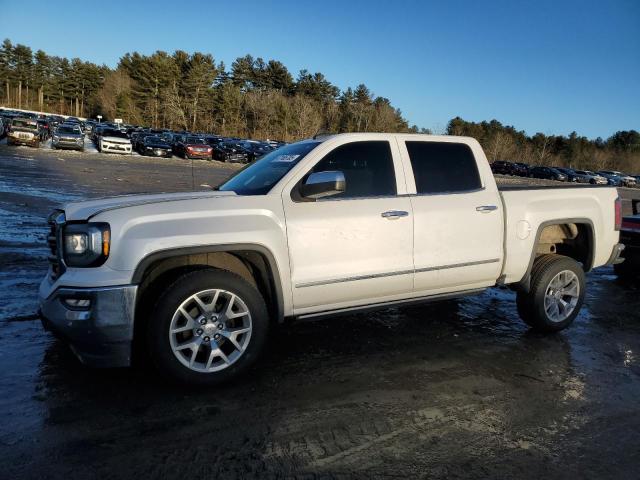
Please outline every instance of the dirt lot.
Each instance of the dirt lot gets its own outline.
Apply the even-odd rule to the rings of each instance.
[[[219,183],[233,168],[219,163],[194,162],[193,178],[189,162],[15,148],[0,145],[0,410],[0,478],[329,478],[636,478],[640,456],[640,286],[619,283],[608,267],[589,274],[586,305],[572,328],[555,336],[531,334],[516,316],[513,292],[498,289],[460,301],[293,324],[274,332],[269,352],[250,374],[235,383],[209,391],[190,391],[171,387],[147,369],[90,370],[80,366],[68,349],[43,331],[35,315],[37,284],[46,271],[45,217],[52,208],[70,200],[129,192],[186,190]]]

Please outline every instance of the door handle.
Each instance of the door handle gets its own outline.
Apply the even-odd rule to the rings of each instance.
[[[409,215],[407,211],[393,210],[392,210],[381,213],[381,216],[390,220],[394,220],[399,218],[402,217],[406,217]]]
[[[476,207],[476,211],[484,213],[488,213],[492,211],[494,211],[498,209],[498,207],[494,205],[484,205],[482,206],[478,206]]]

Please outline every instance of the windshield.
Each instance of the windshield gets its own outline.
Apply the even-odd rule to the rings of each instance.
[[[107,137],[128,138],[128,137],[125,133],[118,130],[104,130],[103,135],[103,136]]]
[[[62,126],[61,126],[57,128],[57,133],[68,134],[79,134],[80,132],[78,128]]]
[[[37,129],[37,123],[32,121],[18,120],[13,120],[12,123],[13,127],[22,128],[33,129]]]
[[[239,195],[263,195],[269,192],[274,185],[301,160],[321,142],[302,142],[285,146],[269,153],[260,159],[241,170],[234,176],[218,188],[220,191],[232,191]]]
[[[198,137],[187,137],[186,142],[184,143],[197,144],[203,144],[205,143],[203,139]]]

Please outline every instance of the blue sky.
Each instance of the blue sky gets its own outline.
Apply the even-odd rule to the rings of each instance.
[[[236,57],[248,54],[282,61],[296,77],[300,68],[321,72],[340,88],[365,83],[375,94],[389,98],[413,124],[437,130],[443,129],[449,119],[457,115],[475,121],[495,119],[530,133],[567,134],[574,130],[587,137],[607,137],[619,129],[640,129],[640,0],[432,1],[353,1],[296,2],[190,1],[123,2],[115,0],[97,3],[67,0],[52,7],[51,1],[29,1],[32,14],[25,18],[24,5],[11,0],[0,0],[0,36],[56,55],[74,57],[114,66],[122,54],[135,50],[141,52],[185,50],[209,52],[229,66]]]

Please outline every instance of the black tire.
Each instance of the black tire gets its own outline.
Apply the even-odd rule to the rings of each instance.
[[[226,271],[214,269],[204,269],[184,274],[175,280],[163,293],[150,314],[147,326],[147,334],[149,353],[154,364],[161,374],[166,374],[179,383],[197,386],[210,386],[225,382],[242,374],[260,355],[266,342],[269,324],[268,312],[263,298],[257,289],[237,275]],[[233,363],[220,371],[207,373],[194,371],[180,362],[171,348],[169,330],[173,316],[180,304],[194,294],[209,289],[222,289],[237,295],[246,304],[251,316],[251,337],[242,355]]]
[[[516,300],[518,312],[523,321],[535,330],[548,333],[562,330],[570,325],[578,314],[584,301],[585,291],[585,274],[580,264],[571,258],[560,255],[543,255],[535,260],[531,274],[530,288],[528,292],[518,291]],[[561,321],[553,321],[546,312],[544,304],[546,291],[550,283],[559,273],[568,270],[575,274],[577,278],[579,287],[577,302],[570,315]]]

